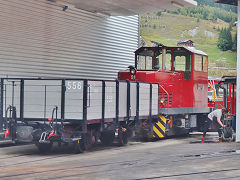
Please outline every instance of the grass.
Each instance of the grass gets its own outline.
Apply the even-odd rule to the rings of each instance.
[[[215,22],[204,20],[199,20],[199,21],[195,18],[179,15],[165,13],[161,13],[163,14],[159,17],[154,14],[150,14],[142,15],[141,20],[141,30],[140,32],[143,39],[147,45],[152,46],[151,41],[156,41],[168,46],[176,46],[178,40],[183,40],[190,39],[193,41],[196,48],[203,51],[208,54],[210,63],[210,67],[217,67],[236,68],[237,52],[225,51],[226,52],[220,51],[217,47],[218,33],[217,29],[219,28],[228,27],[228,23],[218,20]],[[214,74],[219,73],[218,71],[214,72],[214,68],[209,70],[210,75]],[[236,32],[236,27],[234,27],[232,32],[233,36]],[[211,37],[207,36],[206,37],[206,33],[213,35]],[[191,36],[191,32],[195,32],[195,36]]]

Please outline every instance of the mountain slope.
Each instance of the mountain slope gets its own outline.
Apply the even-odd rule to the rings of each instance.
[[[216,21],[204,20],[197,18],[175,14],[170,14],[166,12],[162,12],[160,16],[158,16],[155,14],[146,14],[141,16],[141,36],[147,45],[152,45],[150,42],[151,40],[156,41],[168,46],[176,46],[177,41],[191,39],[194,43],[195,47],[205,52],[209,55],[210,66],[209,73],[211,75],[222,75],[222,69],[226,68],[236,68],[236,53],[229,51],[225,52],[221,51],[217,48],[218,32],[219,29],[230,26],[228,25],[230,24],[218,19]],[[236,34],[236,27],[233,27],[232,35]],[[229,72],[224,72],[225,75],[233,73],[228,71]],[[215,70],[218,68],[222,68],[220,71]]]

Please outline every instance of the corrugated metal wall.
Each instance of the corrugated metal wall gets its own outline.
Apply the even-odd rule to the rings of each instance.
[[[119,70],[126,69],[129,65],[134,64],[134,52],[137,48],[138,44],[138,16],[120,17],[106,17],[74,8],[69,7],[65,12],[58,4],[43,0],[0,0],[0,77],[52,77],[71,78],[115,79]]]

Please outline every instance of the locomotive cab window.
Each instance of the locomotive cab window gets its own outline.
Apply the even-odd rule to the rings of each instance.
[[[207,60],[206,56],[203,56],[195,54],[194,69],[195,71],[202,72],[206,72],[208,71],[208,67]]]
[[[175,56],[174,63],[175,72],[176,71],[185,71],[186,69],[186,56]]]
[[[162,49],[163,48],[159,48],[154,50],[152,49],[144,49],[140,52],[137,55],[137,69],[140,70],[171,70],[171,64],[172,54],[170,50]]]
[[[173,59],[173,70],[176,71],[180,71],[184,72],[184,79],[188,81],[189,80],[191,79],[191,65],[190,56],[189,52],[186,51],[180,48],[176,49],[178,50],[175,50],[173,54],[174,54]]]
[[[167,51],[166,54],[166,64],[164,65],[166,65],[165,69],[169,71],[172,69],[172,55],[171,51]]]
[[[138,53],[137,58],[137,69],[140,70],[149,70],[153,68],[153,61],[154,51],[146,49],[144,49],[144,50]]]
[[[171,69],[171,63],[172,55],[171,50],[167,50],[161,49],[157,51],[156,50],[155,56],[156,54],[155,61],[153,69],[166,70],[170,71]]]
[[[137,69],[141,70],[152,69],[152,57],[148,56],[138,56],[138,58]]]
[[[174,64],[173,65],[174,71],[191,71],[190,60],[190,54],[184,51],[174,51],[174,61],[173,59]]]

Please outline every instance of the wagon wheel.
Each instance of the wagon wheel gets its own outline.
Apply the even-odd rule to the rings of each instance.
[[[78,140],[74,142],[74,151],[73,149],[74,153],[78,154],[79,153],[83,153],[85,149],[85,148],[83,140]]]
[[[93,133],[89,132],[85,134],[86,135],[82,137],[84,137],[85,146],[85,150],[88,150],[89,149],[96,144],[97,144],[97,136]]]
[[[52,141],[51,143],[37,143],[36,146],[37,146],[39,151],[41,152],[39,153],[44,153],[51,152],[51,150],[53,145]]]
[[[127,132],[125,132],[119,131],[119,135],[118,136],[120,145],[122,146],[127,144],[128,142],[128,136]]]
[[[110,131],[106,132],[102,132],[101,135],[100,139],[102,144],[107,145],[111,145],[113,143],[115,136],[114,131]]]

